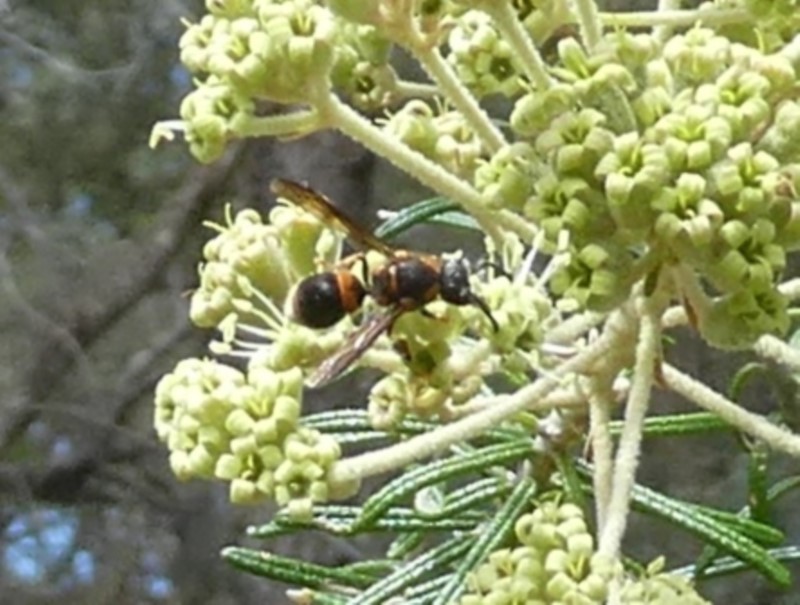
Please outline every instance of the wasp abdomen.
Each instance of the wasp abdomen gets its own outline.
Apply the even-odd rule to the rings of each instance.
[[[350,271],[341,271],[333,272],[329,271],[307,277],[300,282],[295,291],[292,304],[293,318],[296,322],[311,328],[324,328],[332,326],[342,319],[345,315],[353,312],[361,306],[366,292],[360,281]]]

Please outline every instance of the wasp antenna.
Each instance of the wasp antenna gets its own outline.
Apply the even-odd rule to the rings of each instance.
[[[506,277],[510,279],[512,278],[512,275],[499,263],[492,261],[488,258],[482,258],[475,266],[475,272],[488,268],[494,269],[497,275],[501,277]]]
[[[478,307],[487,317],[491,323],[493,327],[494,332],[499,332],[499,326],[497,322],[491,313],[491,310],[483,299],[471,292],[469,298],[469,303],[474,305]]]

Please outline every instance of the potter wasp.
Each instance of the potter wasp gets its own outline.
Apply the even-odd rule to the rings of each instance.
[[[295,287],[290,304],[291,317],[296,322],[311,328],[331,327],[346,315],[357,312],[367,295],[386,310],[366,318],[341,348],[324,362],[307,382],[311,386],[320,386],[336,378],[364,353],[406,311],[423,310],[426,304],[438,298],[455,305],[475,305],[486,315],[496,331],[497,324],[485,302],[472,291],[469,283],[470,267],[464,258],[445,259],[440,256],[397,249],[357,224],[343,213],[325,196],[299,183],[276,178],[270,185],[273,193],[303,209],[342,233],[361,250],[343,259],[331,269],[306,277]],[[387,259],[379,267],[367,268],[365,254],[366,250],[375,250]],[[354,269],[360,262],[363,272],[361,280],[356,275]]]

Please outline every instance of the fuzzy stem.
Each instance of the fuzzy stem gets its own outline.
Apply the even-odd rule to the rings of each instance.
[[[746,410],[705,385],[668,364],[663,364],[662,369],[662,375],[665,386],[701,407],[716,414],[723,420],[745,433],[762,440],[773,449],[787,453],[800,459],[800,436],[794,434],[781,427],[775,425],[765,418]]]
[[[401,80],[396,83],[394,97],[401,99],[416,98],[434,98],[441,94],[438,87],[430,83]]]
[[[552,80],[548,74],[546,66],[529,35],[525,30],[510,2],[506,1],[485,2],[482,7],[494,20],[496,25],[520,60],[527,76],[535,85],[538,90],[543,91],[549,89],[552,85]]]
[[[454,71],[442,56],[437,46],[433,46],[423,43],[417,43],[408,47],[413,54],[444,95],[473,129],[486,146],[490,153],[494,154],[508,143],[500,130],[494,123],[491,118],[480,106],[475,98],[456,76]]]
[[[536,232],[535,228],[517,215],[506,210],[492,212],[484,206],[481,196],[474,188],[437,164],[393,137],[388,135],[328,91],[318,96],[314,104],[325,120],[378,155],[385,158],[436,192],[459,203],[476,219],[487,234],[500,244],[503,240],[499,228],[503,227],[516,233],[526,242],[531,241]]]
[[[612,462],[613,444],[609,428],[613,403],[613,393],[607,381],[599,378],[593,378],[588,384],[591,447],[594,463],[593,484],[598,529],[605,527],[607,519],[612,490],[612,478],[613,466]]]
[[[553,391],[536,404],[536,411],[545,412],[555,409],[566,409],[583,408],[586,404],[586,396],[578,392],[574,388],[570,389],[562,387]],[[498,396],[485,397],[487,396],[477,396],[468,403],[452,407],[450,414],[447,419],[453,420],[478,413],[487,408],[498,404]]]
[[[244,114],[236,119],[232,125],[233,131],[236,137],[261,137],[304,136],[313,132],[327,127],[320,118],[319,114],[314,109],[293,111],[285,114],[262,116],[253,116]]]
[[[800,351],[790,346],[776,337],[770,335],[766,335],[759,338],[753,345],[753,349],[756,354],[771,359],[777,363],[795,372],[800,372]]]
[[[584,44],[589,51],[596,47],[601,40],[602,36],[602,24],[595,0],[571,0],[574,6],[577,14],[581,34]]]
[[[584,336],[587,332],[601,323],[608,316],[605,314],[591,311],[587,311],[570,317],[558,325],[548,331],[546,338],[546,342],[550,344],[572,344],[578,339]]]
[[[674,267],[670,273],[677,287],[678,293],[685,298],[697,322],[702,325],[709,312],[711,305],[711,301],[704,291],[696,272],[692,269],[683,265],[679,265]]]
[[[577,355],[558,366],[551,372],[511,395],[498,397],[496,402],[479,412],[451,424],[417,436],[406,441],[380,450],[366,453],[339,461],[331,469],[327,478],[333,483],[348,482],[402,468],[416,461],[430,457],[451,447],[475,437],[520,411],[538,409],[542,404],[546,395],[559,386],[559,379],[572,373],[587,370],[613,348],[619,336],[612,330],[608,330],[597,340]]]
[[[778,288],[780,292],[792,300],[796,300],[800,299],[800,279],[792,279],[781,284]]]
[[[599,535],[598,552],[613,558],[618,557],[629,513],[631,492],[635,482],[635,475],[639,460],[643,425],[647,410],[654,379],[654,367],[658,356],[660,333],[660,318],[666,301],[659,303],[660,295],[645,300],[639,305],[641,318],[639,338],[636,348],[636,359],[633,371],[633,377],[625,412],[624,424],[615,459],[613,484],[605,524],[600,530]]]
[[[396,44],[406,49],[417,59],[428,75],[436,84],[440,92],[456,109],[472,128],[490,152],[494,153],[507,144],[502,132],[494,123],[491,118],[480,106],[476,99],[458,78],[455,72],[442,56],[439,50],[439,39],[443,30],[423,32],[415,16],[415,2],[408,0],[394,0],[393,2],[375,3],[383,6],[384,10],[378,10],[376,14],[377,20],[373,24],[385,35]]]
[[[681,0],[659,0],[658,8],[657,11],[661,13],[680,9]],[[664,43],[669,37],[672,31],[672,26],[665,24],[654,28],[654,35],[660,42]]]
[[[623,13],[599,13],[599,18],[603,25],[609,27],[643,27],[666,26],[673,28],[684,27],[691,27],[699,21],[707,25],[720,25],[746,22],[752,18],[749,12],[744,9],[724,9],[699,11],[686,9],[660,12],[652,11],[627,12]]]

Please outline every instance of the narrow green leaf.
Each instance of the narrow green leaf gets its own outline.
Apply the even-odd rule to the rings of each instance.
[[[780,530],[770,525],[743,516],[743,513],[735,513],[688,503],[686,505],[691,507],[699,513],[726,525],[732,529],[750,538],[763,545],[770,546],[775,546],[782,543],[785,539],[785,534]]]
[[[502,477],[488,477],[471,483],[447,494],[444,505],[436,518],[448,518],[483,504],[488,501],[504,496],[512,489],[512,484],[506,479]]]
[[[481,564],[496,547],[504,541],[513,529],[514,524],[524,510],[530,507],[531,500],[536,491],[536,483],[531,479],[527,477],[521,479],[507,500],[481,532],[479,536],[458,566],[455,573],[450,580],[439,592],[433,605],[446,605],[456,600],[462,593],[466,585],[466,577],[477,565]]]
[[[763,363],[759,362],[750,362],[741,367],[736,373],[731,381],[728,391],[729,396],[734,402],[739,400],[742,392],[749,382],[760,375],[764,375],[768,370],[767,366]]]
[[[671,570],[671,573],[688,577],[693,578],[697,581],[700,581],[746,571],[751,568],[749,564],[733,557],[727,556],[715,560],[712,564],[701,570],[695,565],[691,565],[684,567]],[[794,563],[800,561],[800,549],[796,546],[788,546],[788,547],[769,549],[767,552],[771,558],[782,563]]]
[[[396,562],[388,559],[367,559],[362,561],[358,561],[342,566],[342,569],[347,571],[370,576],[376,580],[381,578],[392,572],[396,567]]]
[[[569,501],[575,504],[585,511],[589,509],[586,500],[581,484],[581,480],[576,469],[572,458],[564,455],[556,455],[554,459],[560,474],[563,480],[563,487]]]
[[[458,210],[440,214],[431,218],[429,222],[442,225],[474,231],[482,231],[478,222],[470,215]]]
[[[426,537],[427,532],[417,530],[403,533],[394,540],[392,542],[387,549],[387,557],[397,560],[401,560],[409,557],[411,553],[415,550],[422,544]]]
[[[485,517],[481,513],[469,511],[437,518],[426,517],[411,509],[397,507],[389,509],[380,519],[368,526],[357,526],[356,522],[361,512],[361,507],[324,506],[314,506],[311,519],[306,521],[294,520],[283,512],[279,512],[270,523],[248,527],[247,534],[252,537],[269,538],[301,530],[314,530],[321,531],[334,535],[345,536],[371,532],[397,532],[416,531],[439,532],[464,531],[473,529]]]
[[[222,558],[235,567],[246,572],[290,584],[310,588],[322,588],[331,582],[354,588],[365,589],[374,582],[375,578],[365,574],[345,570],[340,567],[327,567],[292,558],[284,557],[266,552],[238,547],[227,547],[222,550]]]
[[[399,568],[393,573],[374,584],[365,591],[351,601],[348,605],[383,605],[399,594],[407,587],[417,583],[458,559],[469,549],[475,538],[470,536],[459,536],[429,550],[419,557]]]
[[[290,590],[286,592],[294,602],[310,605],[347,605],[348,597],[328,593],[319,591],[311,591],[307,589],[301,589],[299,590]]]
[[[748,448],[748,504],[751,519],[769,523],[771,507],[768,493],[769,483],[768,473],[769,469],[770,453],[763,442],[757,441]]]
[[[713,413],[699,412],[701,413],[654,416],[647,418],[644,423],[643,432],[646,437],[669,436],[677,436],[723,430],[733,430],[730,426]],[[609,424],[612,435],[617,436],[622,432],[622,421],[614,421]]]
[[[408,601],[403,603],[432,603],[435,599],[441,589],[449,582],[454,574],[448,573],[439,576],[426,582],[423,582],[411,587],[405,591],[404,596]]]
[[[302,419],[303,426],[329,434],[353,432],[380,433],[372,428],[366,410],[346,409],[342,410],[333,410],[310,415]],[[421,434],[437,428],[440,424],[413,418],[407,418],[392,432],[383,433],[384,437],[395,440],[400,436]],[[502,442],[523,437],[527,434],[514,428],[497,428],[484,432],[478,441]]]
[[[787,586],[791,581],[791,576],[787,568],[771,557],[766,549],[745,535],[708,515],[702,507],[673,499],[640,485],[635,485],[632,494],[632,507],[637,510],[660,517],[695,535],[705,542],[733,556],[746,562],[753,568],[778,585]],[[588,480],[591,476],[591,466],[579,462],[576,466],[580,474]],[[587,491],[591,490],[590,485],[586,484]]]
[[[457,203],[441,197],[434,197],[414,204],[399,211],[375,230],[375,235],[383,239],[389,240],[406,231],[417,224],[431,222],[436,222],[457,227],[479,230],[475,221],[461,210]]]
[[[642,486],[636,485],[633,490],[632,503],[634,508],[644,512],[648,512],[666,519],[697,536],[706,542],[735,557],[747,562],[753,568],[772,581],[782,586],[788,586],[791,581],[791,576],[787,568],[768,555],[768,551],[753,540],[726,524],[721,523],[702,511],[695,505],[688,506],[684,503],[665,496]]]
[[[336,441],[339,445],[346,445],[361,444],[379,442],[384,442],[392,437],[388,433],[381,431],[364,431],[360,432],[343,432],[329,433]],[[391,439],[393,443],[397,439]]]
[[[342,409],[338,410],[331,410],[309,415],[302,418],[301,422],[304,427],[310,428],[327,433],[344,432],[373,431],[366,410]]]
[[[365,502],[362,515],[358,522],[359,525],[367,526],[373,523],[395,504],[426,486],[444,481],[452,477],[478,471],[484,471],[495,465],[510,463],[530,455],[533,451],[533,443],[528,439],[493,445],[481,448],[469,453],[431,462],[417,467],[390,482]]]
[[[772,503],[800,486],[800,475],[795,475],[783,479],[774,484],[768,491],[768,497]]]

